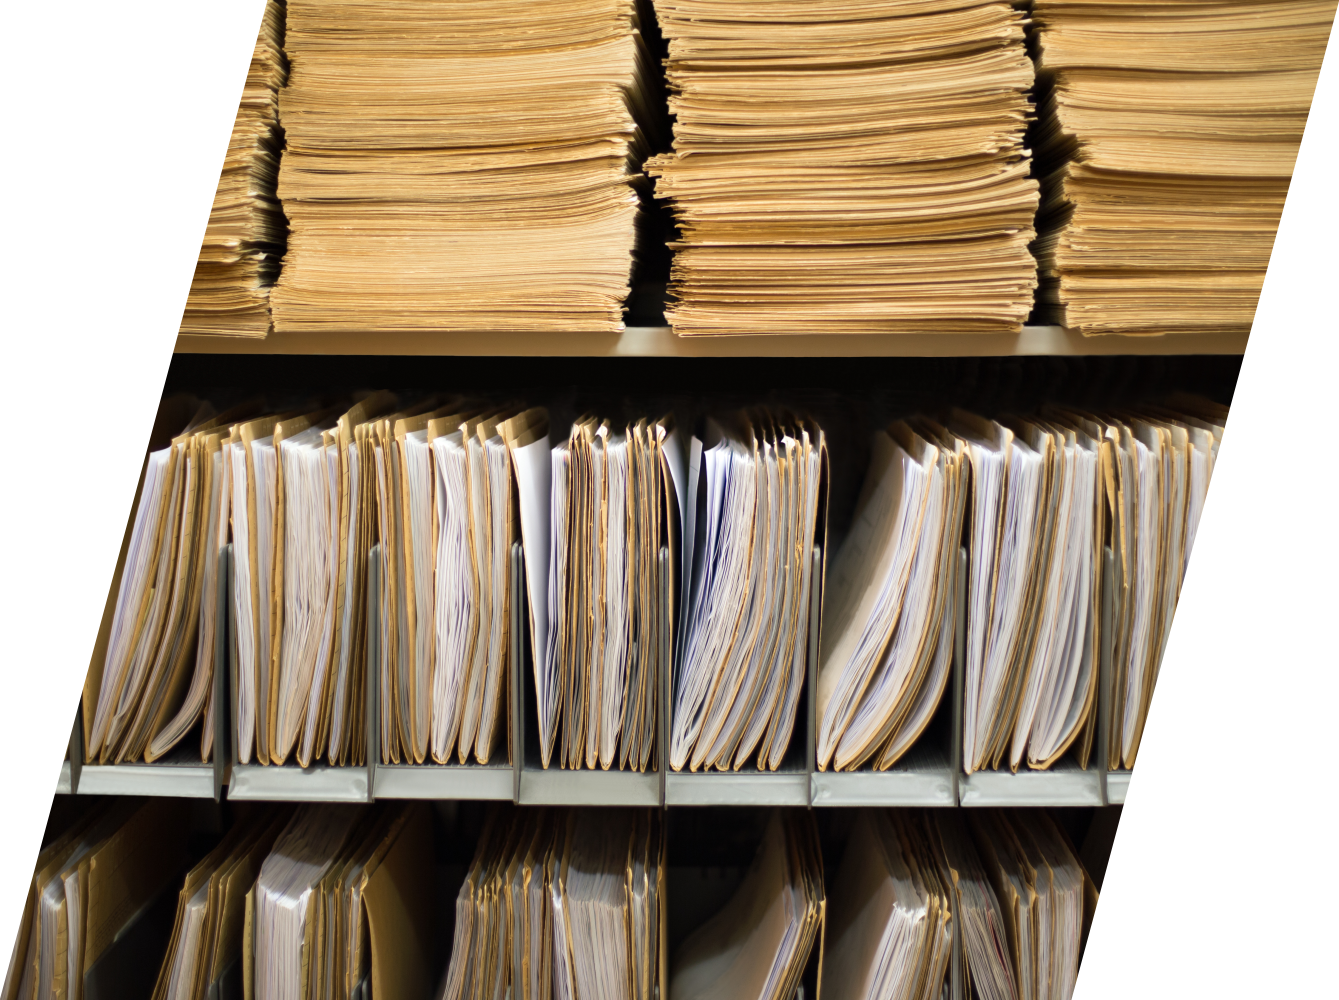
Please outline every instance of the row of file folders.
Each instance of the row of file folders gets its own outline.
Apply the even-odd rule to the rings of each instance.
[[[144,995],[156,1000],[411,999],[513,998],[517,1000],[789,1000],[797,996],[923,1000],[1070,1000],[1097,891],[1066,831],[1044,810],[925,811],[865,809],[854,813],[842,845],[832,844],[830,873],[812,812],[774,809],[739,831],[752,858],[706,907],[668,851],[671,833],[656,810],[492,809],[462,875],[441,867],[442,832],[425,804],[259,806],[239,815],[208,854],[190,853],[181,801],[118,799],[102,803],[59,831],[40,852],[4,985],[3,1000]]]
[[[270,414],[251,403],[217,415],[208,404],[169,400],[159,417],[176,435],[149,453],[83,695],[81,757],[86,764],[150,763],[216,752],[215,725],[226,725],[230,753],[241,766],[508,766],[520,754],[539,769],[699,775],[784,772],[800,759],[815,773],[895,769],[952,705],[952,748],[960,772],[1047,770],[1063,759],[1116,771],[1132,767],[1226,420],[1226,407],[1187,396],[1107,414],[1055,409],[995,420],[960,411],[902,419],[875,433],[863,486],[840,543],[828,522],[829,443],[814,419],[778,408],[722,413],[688,432],[668,416],[617,423],[586,415],[558,434],[545,411],[451,399],[404,400],[382,391],[340,405]],[[947,698],[956,664],[961,696]]]

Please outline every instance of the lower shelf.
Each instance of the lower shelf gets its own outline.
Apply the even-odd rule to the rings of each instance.
[[[309,802],[366,802],[370,800],[368,770],[364,767],[350,767],[315,766],[304,769],[293,765],[271,766],[238,764],[233,767],[228,793],[228,799]]]
[[[1095,765],[1081,770],[1072,758],[1066,758],[1045,771],[977,771],[960,779],[960,804],[965,807],[1051,806],[1103,806],[1099,773]]]
[[[377,799],[513,800],[514,771],[510,765],[491,765],[483,766],[426,764],[422,765],[376,765],[373,781],[373,795]]]
[[[665,777],[665,804],[706,806],[723,805],[756,806],[809,806],[809,774],[804,771],[759,772],[755,770],[744,770],[737,772],[670,772]]]
[[[1132,771],[1126,770],[1108,772],[1106,779],[1108,804],[1119,805],[1124,804],[1129,784],[1131,779]]]
[[[886,771],[861,770],[846,772],[813,772],[810,780],[812,805],[817,806],[869,806],[948,807],[957,805],[953,768],[946,754],[928,748],[911,754],[903,761]]]
[[[525,767],[520,773],[519,802],[524,805],[656,806],[660,805],[660,774],[656,772],[586,770],[548,769]]]

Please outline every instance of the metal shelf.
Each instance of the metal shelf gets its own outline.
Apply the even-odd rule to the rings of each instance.
[[[1130,779],[1133,771],[1125,770],[1107,772],[1106,779],[1107,803],[1113,805],[1123,805],[1125,801]]]
[[[238,764],[233,766],[227,798],[241,800],[312,802],[370,802],[368,768],[353,766],[338,767],[326,766],[313,766],[305,769],[294,765],[269,766],[253,764],[247,765]]]
[[[189,765],[165,763],[146,764],[137,763],[114,765],[85,765],[81,767],[77,794],[108,795],[158,796],[215,799],[215,778],[213,765]]]
[[[646,772],[552,768],[546,769],[528,766],[521,769],[519,784],[519,804],[526,805],[648,806],[657,807],[661,805],[660,776],[658,772]]]
[[[183,335],[176,340],[175,353],[283,355],[339,355],[655,357],[969,357],[974,356],[1243,354],[1247,340],[1247,334],[1170,334],[1162,336],[1116,336],[1085,337],[1060,326],[1025,326],[1019,334],[929,334],[923,333],[676,337],[669,327],[629,327],[620,333],[553,334],[510,332],[474,333],[442,332],[388,333],[350,332],[312,334],[272,333],[266,339]]]
[[[514,785],[513,768],[509,765],[378,765],[374,769],[373,794],[376,799],[512,800]]]
[[[736,772],[710,772],[704,773],[668,772],[665,782],[665,806],[681,806],[737,805],[744,806],[808,806],[810,802],[810,774],[805,770],[767,772],[743,770]]]
[[[935,807],[955,806],[957,802],[953,768],[948,754],[931,746],[914,748],[903,761],[886,771],[814,772],[810,775],[811,801],[814,806],[876,806]]]
[[[1098,769],[1094,765],[1083,771],[1072,758],[1065,758],[1046,771],[978,771],[960,778],[960,804],[965,807],[1004,806],[1102,806],[1103,802]]]

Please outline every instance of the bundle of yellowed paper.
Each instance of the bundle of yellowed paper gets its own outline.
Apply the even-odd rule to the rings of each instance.
[[[284,9],[281,2],[267,2],[180,328],[180,333],[264,337],[270,330],[269,293],[277,277],[286,239],[286,226],[275,192],[281,144],[277,115],[277,92],[284,83],[288,67],[282,52]]]
[[[1035,0],[1042,96],[1038,158],[1047,174],[1037,253],[1042,265],[1041,307],[1047,317],[1088,334],[1156,334],[1174,332],[1246,332],[1250,328],[1336,7],[1334,0],[1279,0],[1265,4],[1203,0],[1137,4],[1129,0]]]
[[[291,223],[290,250],[272,303],[276,331],[618,331],[629,286],[638,212],[637,180],[657,114],[647,92],[656,68],[641,37],[635,0],[538,0],[523,4],[486,0],[450,4],[421,0],[371,7],[356,0],[291,0],[286,48],[293,67],[279,106],[287,143],[278,190]]]
[[[655,7],[669,45],[670,110],[676,115],[673,152],[648,161],[658,197],[669,200],[680,230],[671,277],[669,320],[678,334],[928,332],[1016,332],[1031,310],[1037,270],[1028,249],[1038,197],[1024,140],[1034,70],[1025,49],[1025,15],[1008,3],[961,0],[768,0],[747,3],[716,0],[661,0]]]

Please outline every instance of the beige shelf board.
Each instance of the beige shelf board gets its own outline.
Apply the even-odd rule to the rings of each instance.
[[[629,327],[619,334],[455,333],[446,332],[386,333],[349,332],[310,334],[274,333],[263,339],[184,335],[177,337],[176,353],[306,355],[665,357],[911,357],[1244,354],[1247,334],[1174,334],[1158,337],[1084,336],[1057,326],[1026,326],[1020,334],[896,334],[707,337],[677,338],[668,327]]]

